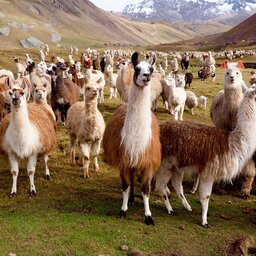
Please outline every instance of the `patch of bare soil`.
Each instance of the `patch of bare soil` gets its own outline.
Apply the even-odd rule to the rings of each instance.
[[[237,239],[231,243],[228,247],[226,256],[255,256],[256,254],[256,238],[254,237],[244,237]]]

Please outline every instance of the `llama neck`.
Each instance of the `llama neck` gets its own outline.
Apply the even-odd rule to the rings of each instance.
[[[255,102],[252,102],[256,99],[248,97],[248,95],[245,95],[238,112],[238,118],[236,127],[234,131],[230,135],[229,139],[229,143],[231,154],[233,158],[238,159],[237,175],[243,166],[253,154],[256,149],[256,136],[255,132],[253,132],[256,125],[256,111]]]
[[[237,112],[239,106],[243,97],[242,89],[240,85],[239,87],[233,88],[225,88],[224,99],[225,97],[225,104],[228,110],[231,111]]]
[[[146,149],[150,142],[152,134],[151,127],[152,120],[151,107],[151,85],[144,87],[140,87],[133,84],[130,91],[128,102],[128,108],[123,128],[121,134],[122,139],[121,144],[123,144],[125,149],[126,154],[129,158],[131,167],[136,166],[140,158],[144,153]]]
[[[25,103],[25,104],[16,108],[12,105],[12,110],[11,108],[12,116],[12,125],[18,130],[23,126],[27,124],[30,124],[28,112],[27,105],[27,103]]]
[[[85,116],[96,116],[97,106],[97,96],[95,99],[91,100],[89,100],[85,99]]]

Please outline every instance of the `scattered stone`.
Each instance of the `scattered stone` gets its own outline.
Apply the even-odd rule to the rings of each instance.
[[[232,204],[232,200],[231,202],[230,200],[226,203],[231,204]]]
[[[126,245],[122,245],[121,248],[122,251],[128,251],[129,249],[130,248]]]
[[[39,15],[40,15],[40,14],[39,10],[32,5],[29,5],[29,10],[33,13]]]
[[[52,33],[51,37],[51,41],[55,43],[59,42],[60,40],[61,42],[62,36],[61,35],[54,33]]]
[[[146,256],[146,254],[140,251],[136,250],[133,251],[127,255],[131,256]]]
[[[221,214],[220,217],[222,219],[226,220],[230,220],[232,218],[228,215]]]
[[[21,23],[17,21],[11,21],[13,22],[9,22],[8,25],[9,26],[14,28],[23,30],[23,31],[27,32],[31,29],[35,27],[33,25],[29,25],[24,23]]]
[[[0,27],[0,36],[5,36],[5,37],[9,35],[10,31],[10,29],[7,25],[6,27]]]
[[[256,241],[254,237],[242,237],[244,238],[240,238],[234,241],[229,247],[226,255],[230,256],[233,255],[231,256],[252,255],[256,255],[251,253],[256,251]]]
[[[29,39],[20,40],[20,43],[23,48],[40,48],[44,46],[44,43],[37,38],[32,36],[32,37],[27,38]]]
[[[9,253],[8,256],[15,256],[17,255],[13,253]]]
[[[179,229],[181,230],[185,230],[185,227],[184,226],[180,226]]]

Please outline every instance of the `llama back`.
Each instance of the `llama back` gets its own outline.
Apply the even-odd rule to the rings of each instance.
[[[229,145],[227,137],[228,132],[223,130],[218,129],[214,127],[202,125],[195,123],[183,121],[183,122],[178,121],[174,122],[168,122],[160,125],[160,139],[162,146],[162,159],[167,158],[173,156],[177,159],[179,168],[196,165],[200,162],[199,171],[201,171],[205,167],[208,161],[213,160],[217,156],[222,155],[229,150]],[[181,143],[185,141],[187,143]],[[175,152],[175,155],[172,153]],[[200,140],[198,139],[200,136]]]

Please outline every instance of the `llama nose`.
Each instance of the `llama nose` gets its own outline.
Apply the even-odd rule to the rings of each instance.
[[[18,98],[13,98],[12,101],[13,105],[18,106],[20,103],[20,99]]]

